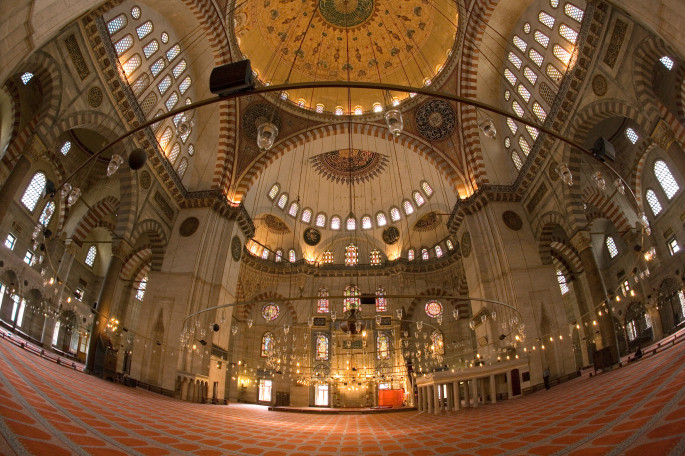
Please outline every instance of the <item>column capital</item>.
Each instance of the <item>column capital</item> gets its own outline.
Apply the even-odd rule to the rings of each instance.
[[[117,258],[123,261],[126,257],[131,251],[132,247],[129,242],[122,239],[114,239],[112,243],[112,255]]]
[[[589,231],[579,231],[574,234],[570,240],[574,248],[579,252],[581,252],[587,249],[591,248],[591,239]]]

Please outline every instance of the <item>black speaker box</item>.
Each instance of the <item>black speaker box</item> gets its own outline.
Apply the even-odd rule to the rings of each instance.
[[[250,60],[244,60],[237,62],[231,63],[216,67],[212,71],[210,75],[209,86],[211,92],[220,96],[227,96],[233,93],[254,89],[254,77],[251,69]]]
[[[362,295],[360,299],[361,304],[364,305],[375,305],[376,301],[376,300],[375,296],[371,295]]]
[[[608,159],[615,162],[615,150],[612,144],[607,140],[603,137],[599,137],[595,142],[592,151],[594,156],[600,160],[604,161]]]

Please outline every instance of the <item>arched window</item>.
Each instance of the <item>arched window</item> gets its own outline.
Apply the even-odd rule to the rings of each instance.
[[[329,264],[333,263],[333,254],[331,250],[327,250],[323,252],[322,257],[322,263],[325,264]]]
[[[387,310],[387,301],[385,297],[385,291],[383,287],[378,287],[376,291],[376,312],[380,313],[381,312],[386,312]]]
[[[154,77],[158,76],[165,67],[166,65],[164,58],[160,58],[154,62],[150,67],[150,70],[153,76]]]
[[[269,191],[268,194],[267,193],[269,199],[273,201],[276,197],[277,196],[280,189],[279,185],[278,184],[274,184]]]
[[[408,261],[413,261],[415,256],[415,254],[414,249],[409,249],[407,253],[407,257]]]
[[[174,91],[165,103],[166,108],[170,111],[171,110],[175,107],[179,100],[179,98],[178,93]]]
[[[612,236],[607,236],[605,243],[608,250],[609,254],[612,259],[616,257],[619,253],[614,240]]]
[[[136,28],[136,31],[139,39],[141,39],[141,40],[152,32],[153,28],[153,23],[149,20],[144,23]]]
[[[296,262],[296,254],[294,249],[290,249],[288,253],[289,262],[292,263]]]
[[[361,220],[362,229],[370,229],[372,228],[372,224],[371,217],[367,215],[364,215]]]
[[[333,216],[331,219],[330,228],[333,230],[339,230],[341,227],[341,218],[338,216]]]
[[[312,210],[308,208],[307,208],[302,211],[301,220],[303,223],[307,223],[308,225],[311,221],[312,215]]]
[[[417,206],[417,207],[421,207],[425,202],[424,198],[423,197],[418,191],[414,191],[412,196]]]
[[[382,212],[378,212],[376,215],[376,222],[378,227],[382,227],[386,225],[387,223],[386,217],[384,213]]]
[[[187,158],[183,157],[178,167],[177,172],[179,179],[183,178],[188,166],[188,162]]]
[[[667,56],[664,56],[660,58],[660,62],[669,70],[672,70],[674,66],[674,62],[671,58]]]
[[[375,249],[370,252],[370,264],[374,266],[380,265],[381,263],[381,254],[379,250]]]
[[[413,213],[414,212],[414,208],[412,204],[409,200],[404,200],[402,204],[405,215],[409,215]]]
[[[33,212],[38,201],[41,195],[44,190],[46,182],[46,175],[41,172],[37,172],[33,177],[25,191],[21,199],[22,202],[27,209],[31,212]]]
[[[173,135],[173,131],[172,131],[171,127],[167,127],[164,131],[159,140],[159,144],[161,149],[163,150],[167,147],[170,142]]]
[[[59,151],[63,154],[62,155],[66,156],[70,150],[72,145],[70,141],[66,141],[62,146]]]
[[[570,291],[567,282],[566,278],[560,269],[557,269],[556,272],[557,278],[561,293],[563,295],[569,292]]]
[[[187,63],[185,59],[183,59],[173,68],[172,73],[173,74],[175,79],[178,79],[186,69],[187,67]]]
[[[328,313],[330,309],[329,306],[329,298],[328,300],[329,293],[326,288],[320,288],[318,292],[317,313]]]
[[[183,80],[179,85],[179,90],[181,94],[185,94],[185,93],[191,85],[192,84],[192,80],[190,76],[186,76]]]
[[[109,21],[108,20],[107,26],[109,34],[112,35],[127,25],[127,19],[126,15],[122,13],[116,17]]]
[[[326,215],[323,213],[319,213],[318,215],[317,213],[315,225],[322,228],[326,226]]]
[[[291,217],[296,217],[299,210],[300,205],[299,204],[297,201],[295,201],[291,203],[291,204],[288,211],[288,215],[293,216]]]
[[[390,341],[389,337],[386,333],[382,332],[378,333],[376,342],[377,358],[379,360],[385,360],[390,359]]]
[[[354,231],[356,228],[356,220],[353,216],[349,216],[346,220],[346,227],[347,231]]]
[[[269,357],[273,355],[275,342],[273,334],[270,332],[265,332],[262,337],[261,352],[261,357]]]
[[[429,198],[432,196],[433,193],[433,189],[425,180],[421,182],[421,187],[425,195]]]
[[[662,211],[662,207],[655,193],[651,188],[646,191],[646,198],[649,204],[651,210],[654,216],[656,216]]]
[[[133,37],[131,34],[127,34],[113,45],[116,52],[117,56],[120,56],[133,46],[134,40],[133,42]]]
[[[431,335],[431,352],[437,355],[444,355],[444,345],[443,334],[438,330],[434,330]]]
[[[97,253],[96,249],[97,248],[93,245],[89,247],[87,254],[85,258],[85,262],[88,266],[92,268],[94,265]]]
[[[316,351],[315,360],[320,361],[327,361],[329,358],[329,341],[327,336],[319,333],[316,337]]]
[[[679,191],[679,187],[670,170],[666,163],[662,160],[657,160],[654,164],[654,173],[659,183],[666,195],[669,200]]]
[[[180,45],[176,44],[170,48],[166,53],[167,58],[169,62],[173,61],[180,53],[181,52]]]
[[[343,313],[351,309],[359,309],[360,302],[359,297],[360,293],[358,287],[354,285],[348,285],[343,292],[345,297],[343,301]]]
[[[181,145],[180,147],[179,143],[175,143],[168,155],[168,159],[171,164],[174,165],[176,161],[177,160],[181,150]]]
[[[424,247],[421,251],[421,256],[424,261],[429,259],[429,253],[427,249],[425,248]]]
[[[287,203],[288,199],[288,194],[286,193],[282,193],[279,198],[277,202],[277,206],[282,209],[284,209]]]
[[[345,266],[353,266],[357,265],[358,261],[358,249],[355,245],[351,244],[346,247],[345,252]]]
[[[432,318],[435,318],[443,313],[443,306],[439,301],[435,300],[428,300],[425,305],[425,309],[426,315]]]
[[[21,80],[24,85],[26,85],[31,81],[34,76],[34,74],[30,72],[26,72],[21,75]]]
[[[435,254],[437,258],[439,258],[443,255],[442,248],[438,245],[436,245],[435,248]]]
[[[265,260],[267,260],[270,252],[268,248],[264,248],[262,252],[261,258]]]
[[[43,210],[39,219],[39,223],[46,227],[47,227],[55,210],[55,203],[52,201],[48,201]]]
[[[155,39],[151,41],[142,49],[147,60],[149,58],[159,50],[159,42]]]
[[[511,154],[511,157],[514,164],[516,168],[520,171],[523,165],[523,163],[518,153],[514,150],[513,150]]]
[[[122,69],[123,69],[127,77],[131,75],[136,69],[140,67],[142,60],[139,54],[135,54],[130,58],[122,65]]]
[[[160,93],[160,95],[164,95],[166,92],[170,87],[171,86],[172,80],[171,76],[167,75],[158,83],[158,89]],[[182,114],[181,114],[177,116],[182,116]],[[176,124],[179,122],[173,122]]]
[[[391,207],[390,212],[390,214],[392,222],[396,222],[400,220],[400,216],[401,217],[399,208],[395,207]]]
[[[283,257],[283,252],[281,249],[277,249],[275,253],[275,262],[281,262]]]
[[[143,301],[145,293],[148,280],[148,276],[147,274],[140,280],[137,291],[135,296],[137,300]]]
[[[453,242],[449,239],[446,240],[446,245],[448,249],[450,251],[454,249],[454,247]]]

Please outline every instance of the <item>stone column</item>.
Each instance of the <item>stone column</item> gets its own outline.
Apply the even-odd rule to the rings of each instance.
[[[428,385],[427,385],[423,387],[423,396],[422,394],[423,400],[423,405],[424,403],[423,410],[426,412],[430,412],[430,390]]]
[[[454,400],[453,399],[454,406],[454,410],[457,411],[460,409],[460,388],[459,381],[455,381],[452,385],[453,385],[452,391]]]
[[[73,264],[76,248],[72,242],[68,240],[57,270],[57,279],[61,281],[61,284],[58,292],[56,296],[58,308],[61,312],[62,305],[60,301],[63,299],[64,289],[66,285],[70,270]],[[55,321],[53,317],[49,316],[45,318],[41,339],[41,343],[42,347],[51,346],[54,331]]]
[[[603,316],[598,317],[595,309],[602,303],[607,300],[606,288],[603,279],[596,262],[592,249],[591,241],[588,232],[580,231],[574,235],[571,241],[578,252],[585,271],[586,280],[588,285],[592,302],[589,311],[590,315],[589,320],[596,319],[598,322],[603,346],[598,348],[611,347],[612,359],[614,362],[618,362],[619,358],[618,346],[610,309],[608,315],[603,311]]]
[[[11,206],[17,192],[21,187],[31,167],[31,164],[27,158],[22,155],[18,160],[5,182],[0,190],[0,220],[4,220]]]
[[[436,415],[440,412],[442,408],[441,401],[439,397],[439,385],[435,384],[433,386],[433,392],[434,406],[433,411]]]
[[[469,381],[465,379],[464,384],[464,392],[465,408],[467,408],[471,407],[470,400],[469,385]]]
[[[508,370],[506,373],[507,389],[508,399],[512,399],[513,395],[512,383],[512,379],[511,370]]]
[[[478,393],[478,378],[474,378],[471,380],[472,386],[473,406],[474,408],[478,407],[478,400],[479,402]]]
[[[110,313],[112,302],[119,275],[123,265],[123,260],[125,256],[125,250],[121,242],[112,245],[112,255],[104,278],[102,282],[93,323],[90,340],[88,346],[86,365],[86,371],[92,374],[95,366],[96,357],[104,357],[106,353],[101,353],[97,352],[97,344],[101,335],[105,332],[107,321],[111,316]]]
[[[416,404],[418,412],[419,411],[423,411],[423,400],[422,402],[423,396],[422,391],[422,387],[418,387],[417,390],[417,404]]]
[[[657,300],[653,297],[647,307],[647,311],[651,318],[653,334],[653,340],[656,341],[660,340],[664,337],[661,316],[657,307]]]
[[[428,403],[427,410],[428,413],[433,413],[435,405],[434,400],[434,386],[432,385],[428,385],[427,388]]]
[[[490,391],[491,403],[496,403],[496,385],[494,373],[490,375],[489,387]]]
[[[452,391],[453,385],[452,383],[448,383],[445,385],[446,391],[446,397],[447,401],[446,410],[449,411],[453,410],[454,406],[453,401],[453,396],[454,396]]]

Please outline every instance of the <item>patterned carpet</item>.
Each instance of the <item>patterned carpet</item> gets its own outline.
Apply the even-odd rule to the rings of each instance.
[[[272,412],[261,406],[238,404],[223,406],[190,404],[145,391],[106,382],[43,359],[4,340],[0,341],[0,454],[7,455],[177,455],[256,455],[271,456],[348,454],[375,455],[543,455],[566,454],[587,456],[602,455],[631,455],[644,456],[685,454],[685,342],[617,370],[589,378],[584,376],[556,387],[515,400],[437,415],[410,412],[372,415],[312,415]]]

